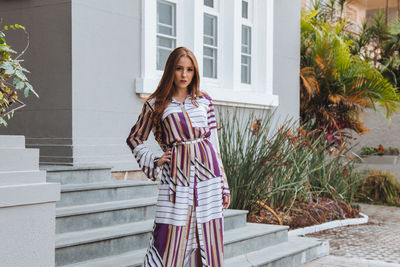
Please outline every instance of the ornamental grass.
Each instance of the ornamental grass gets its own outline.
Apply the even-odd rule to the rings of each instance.
[[[247,114],[239,108],[229,109],[220,109],[219,127],[218,131],[222,158],[231,191],[231,208],[251,210],[255,202],[260,201],[274,209],[291,209],[296,201],[309,202],[320,197],[344,201],[348,203],[353,201],[358,186],[359,176],[354,170],[354,162],[356,157],[344,146],[338,149],[331,147],[326,140],[325,134],[321,134],[316,138],[316,132],[305,130],[308,126],[299,127],[298,121],[286,120],[281,126],[276,123],[274,112],[264,112]]]

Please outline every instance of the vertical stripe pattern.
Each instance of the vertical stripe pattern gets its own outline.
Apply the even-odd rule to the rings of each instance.
[[[155,130],[150,119],[154,108],[154,99],[147,100],[144,104],[141,113],[132,128],[126,141],[140,167],[149,179],[155,180],[160,177],[160,186],[156,208],[156,215],[151,240],[144,259],[144,266],[155,267],[166,267],[197,266],[196,260],[201,257],[201,265],[206,267],[223,266],[223,231],[222,196],[230,193],[220,154],[214,106],[210,97],[206,95],[195,99],[192,103],[189,95],[182,104],[173,98],[164,112],[162,118],[162,150],[166,151],[168,147],[172,148],[172,154],[171,161],[158,168],[157,163],[159,158],[144,144],[148,137],[150,132]]]

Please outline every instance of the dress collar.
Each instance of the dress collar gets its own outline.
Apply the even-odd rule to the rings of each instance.
[[[178,104],[182,104],[182,102],[181,102],[177,100],[173,97],[172,96],[171,102],[177,103]],[[189,100],[191,96],[192,95],[188,94],[183,103],[185,103],[185,102]]]

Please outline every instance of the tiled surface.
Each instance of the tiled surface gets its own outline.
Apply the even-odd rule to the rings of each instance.
[[[400,266],[400,208],[382,206],[362,205],[362,211],[370,216],[370,223],[362,225],[342,227],[308,235],[309,236],[330,240],[330,256],[325,257],[302,266],[306,267],[323,266],[329,267],[338,266],[350,266],[354,267],[363,266]]]

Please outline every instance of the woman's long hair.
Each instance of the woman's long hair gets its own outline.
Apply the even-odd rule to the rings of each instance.
[[[193,64],[194,70],[194,74],[191,82],[188,87],[188,92],[191,97],[192,102],[197,106],[196,97],[202,96],[206,94],[200,91],[199,88],[200,78],[199,74],[197,61],[194,55],[190,50],[185,47],[177,47],[172,51],[168,57],[165,67],[163,75],[161,79],[155,92],[148,97],[147,100],[155,98],[154,109],[151,119],[154,126],[155,130],[154,136],[158,143],[162,143],[162,135],[161,122],[163,113],[166,108],[171,101],[174,94],[176,90],[174,83],[175,73],[176,67],[178,62],[181,57],[186,56],[190,58]]]

